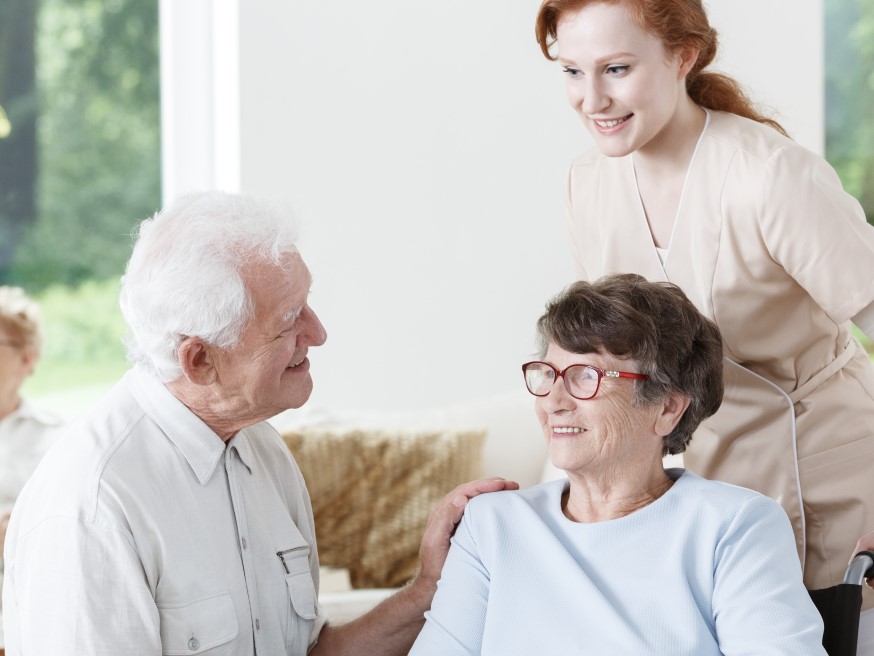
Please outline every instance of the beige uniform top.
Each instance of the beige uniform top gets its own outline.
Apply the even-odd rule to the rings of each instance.
[[[568,179],[569,226],[578,275],[587,280],[611,273],[636,272],[651,280],[668,280],[681,286],[698,308],[721,328],[725,352],[725,398],[720,411],[700,428],[685,455],[686,466],[699,474],[756,489],[779,501],[792,521],[808,589],[839,584],[857,538],[874,528],[874,367],[850,334],[850,318],[874,301],[874,232],[857,201],[843,190],[834,170],[822,159],[764,125],[728,113],[712,112],[692,159],[665,264],[657,254],[640,199],[631,156],[611,159],[592,149],[573,162]],[[874,593],[866,589],[865,608],[874,607]]]

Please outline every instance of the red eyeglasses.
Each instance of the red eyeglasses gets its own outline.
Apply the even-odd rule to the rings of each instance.
[[[548,395],[559,377],[563,379],[566,390],[573,397],[579,400],[587,400],[593,398],[598,392],[602,378],[607,377],[640,380],[647,380],[648,376],[637,373],[606,370],[587,364],[573,364],[560,371],[549,363],[538,361],[523,364],[522,369],[528,391],[533,395],[543,397]]]

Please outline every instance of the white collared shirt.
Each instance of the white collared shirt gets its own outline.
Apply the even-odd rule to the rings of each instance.
[[[303,655],[314,642],[325,620],[317,604],[318,564],[311,507],[302,475],[275,430],[263,422],[242,430],[226,444],[157,381],[135,368],[120,381],[107,397],[50,451],[20,496],[8,531],[4,599],[7,656],[22,654],[166,654]]]

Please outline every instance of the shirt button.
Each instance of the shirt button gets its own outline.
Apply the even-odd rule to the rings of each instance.
[[[190,650],[195,651],[199,649],[199,642],[196,638],[192,637],[188,642],[188,646]]]
[[[260,619],[258,619],[256,618],[255,624],[256,630],[260,630]]]
[[[245,537],[244,536],[241,540],[243,550],[247,549],[247,542]]]

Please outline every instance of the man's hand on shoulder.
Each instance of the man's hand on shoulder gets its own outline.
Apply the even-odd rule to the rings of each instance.
[[[428,594],[428,605],[434,592],[450,547],[450,540],[469,500],[483,493],[519,489],[518,483],[495,477],[473,481],[458,486],[444,498],[430,514],[419,551],[421,564],[419,572],[411,585],[420,586],[424,594]]]
[[[424,623],[424,612],[429,609],[450,545],[450,540],[469,500],[483,493],[520,488],[517,483],[499,478],[489,478],[462,484],[449,493],[430,513],[419,552],[421,564],[416,577],[407,585],[363,616],[345,624],[334,626],[329,623],[322,630],[311,655],[322,654],[334,656],[349,654],[380,653],[389,656],[407,654]]]

